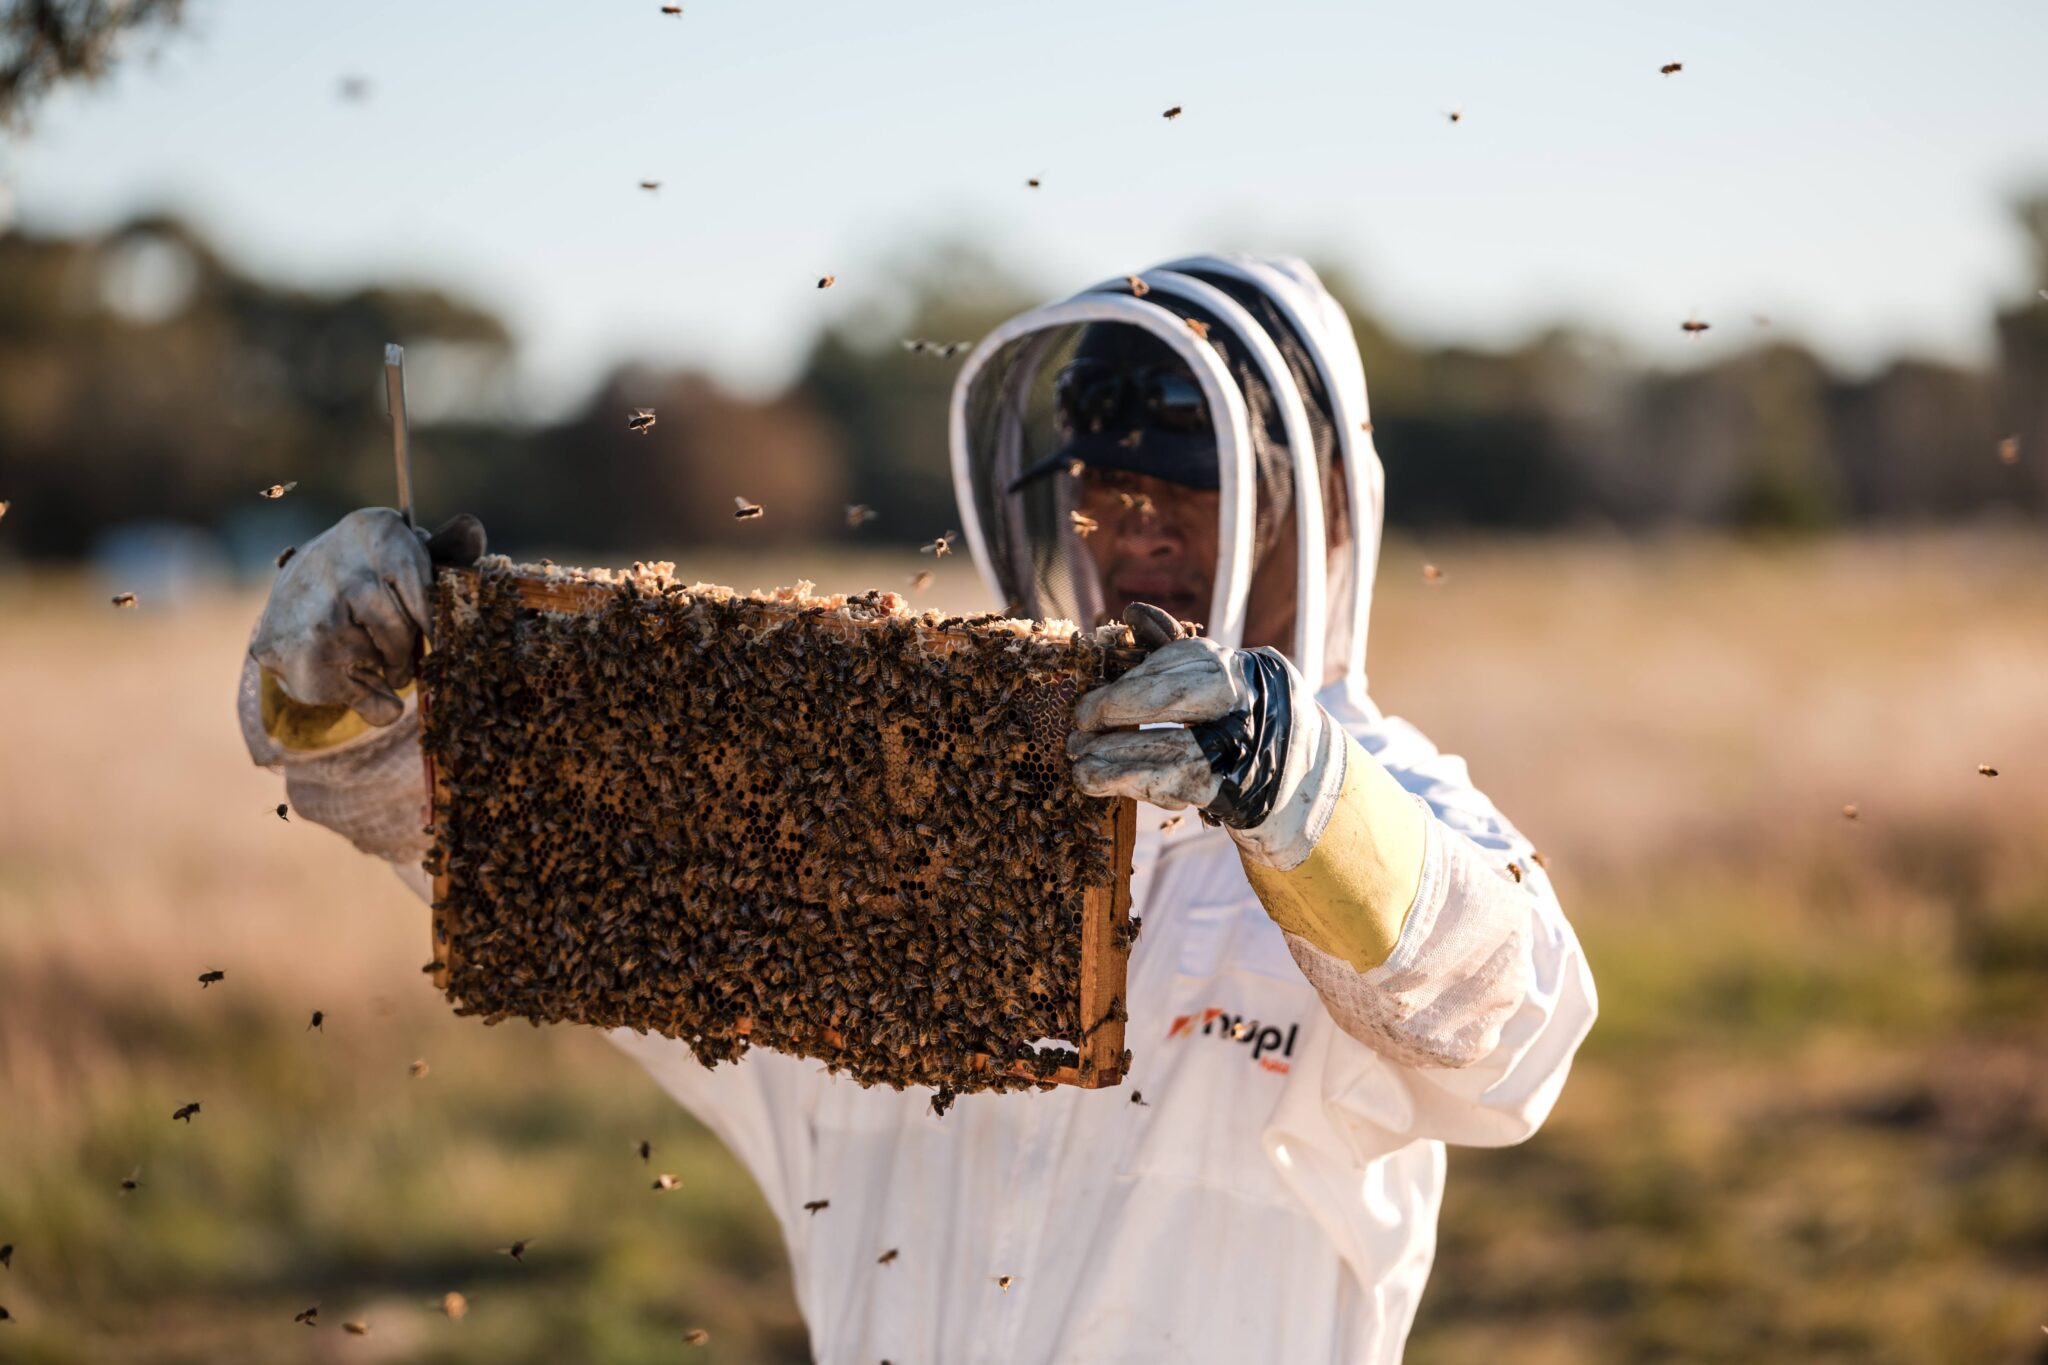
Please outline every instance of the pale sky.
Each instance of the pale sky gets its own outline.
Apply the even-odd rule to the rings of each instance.
[[[1988,353],[1990,309],[2032,291],[2008,199],[2048,181],[2048,4],[2041,0],[1714,0],[1714,4],[1472,1],[1454,4],[1072,0],[687,1],[678,20],[650,0],[483,4],[470,0],[361,0],[318,6],[276,0],[190,0],[191,22],[157,57],[46,104],[29,135],[0,142],[0,174],[19,222],[35,230],[96,229],[151,207],[187,213],[243,266],[279,280],[336,287],[384,277],[449,284],[501,312],[518,332],[531,393],[559,403],[625,357],[696,363],[756,389],[782,382],[821,323],[858,306],[887,259],[945,232],[980,239],[1051,295],[1196,249],[1291,251],[1344,265],[1391,323],[1422,341],[1507,342],[1566,315],[1609,329],[1650,357],[1678,364],[1748,340],[1755,312],[1855,369],[1904,351],[1968,359]],[[1718,325],[1694,343],[1676,325],[1693,313]],[[366,103],[337,97],[347,75],[371,82]]]

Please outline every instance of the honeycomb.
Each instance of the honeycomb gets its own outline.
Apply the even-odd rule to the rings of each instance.
[[[940,1113],[958,1092],[1054,1084],[1115,1085],[1129,1069],[1122,1038],[1133,804],[1085,797],[1072,786],[1063,747],[1076,697],[1140,659],[1122,626],[1082,633],[1070,624],[917,613],[893,593],[817,597],[807,583],[761,595],[677,581],[666,563],[619,571],[524,567],[493,557],[438,575],[434,645],[423,664],[425,749],[432,779],[434,976],[461,1014],[649,1030],[685,1042],[705,1065],[738,1058],[753,1044],[815,1058],[865,1084],[932,1085]]]

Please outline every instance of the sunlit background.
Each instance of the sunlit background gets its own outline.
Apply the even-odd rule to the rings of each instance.
[[[899,588],[934,566],[933,605],[981,605],[972,569],[913,550],[957,521],[945,472],[945,403],[956,362],[905,352],[903,340],[971,341],[1014,310],[1188,251],[1243,248],[1309,257],[1350,308],[1365,357],[1393,524],[1374,627],[1375,694],[1454,751],[1544,851],[1594,963],[1604,1010],[1551,1126],[1521,1150],[1453,1154],[1439,1261],[1409,1352],[1415,1362],[2048,1361],[2048,376],[2048,8],[2029,3],[1807,5],[871,4],[504,4],[0,3],[0,742],[0,1246],[0,1359],[44,1362],[807,1360],[772,1218],[718,1146],[594,1035],[457,1021],[419,975],[426,915],[391,876],[318,827],[277,821],[278,779],[247,765],[230,709],[238,663],[276,556],[350,508],[394,497],[379,363],[385,341],[405,343],[421,516],[479,513],[501,550],[596,564],[662,556],[721,582]],[[41,80],[36,23],[127,16],[97,79]],[[651,1193],[639,1140],[684,1187]]]

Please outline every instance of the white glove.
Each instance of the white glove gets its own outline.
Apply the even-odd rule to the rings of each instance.
[[[431,576],[435,563],[473,563],[484,551],[485,535],[476,519],[465,514],[447,522],[432,535],[408,526],[398,512],[383,507],[355,511],[302,547],[285,565],[273,588],[250,645],[251,658],[277,681],[293,701],[310,706],[348,706],[372,725],[389,726],[405,712],[398,692],[412,683],[416,643],[431,627]]]
[[[1137,603],[1124,614],[1138,643],[1154,649],[1148,658],[1115,681],[1081,697],[1067,748],[1077,786],[1091,796],[1127,796],[1173,810],[1194,805],[1211,823],[1224,824],[1249,855],[1276,866],[1293,866],[1307,856],[1335,795],[1343,764],[1331,737],[1334,727],[1292,665],[1275,650],[1239,651],[1202,638],[1179,638],[1179,625],[1157,608]],[[1177,723],[1177,728],[1135,729],[1165,723]]]

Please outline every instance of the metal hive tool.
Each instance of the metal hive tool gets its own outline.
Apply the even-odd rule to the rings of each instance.
[[[618,572],[525,567],[489,557],[475,568],[438,575],[434,647],[422,666],[425,746],[432,784],[434,980],[464,1014],[649,1030],[683,1040],[705,1064],[737,1058],[751,1043],[820,1059],[864,1083],[938,1086],[941,1110],[955,1092],[1044,1084],[1113,1085],[1129,1070],[1123,1044],[1133,803],[1084,797],[1071,784],[1063,749],[1076,697],[1137,661],[1121,626],[1090,634],[1066,625],[914,613],[894,593],[818,599],[804,586],[764,595],[675,582],[665,564]]]

